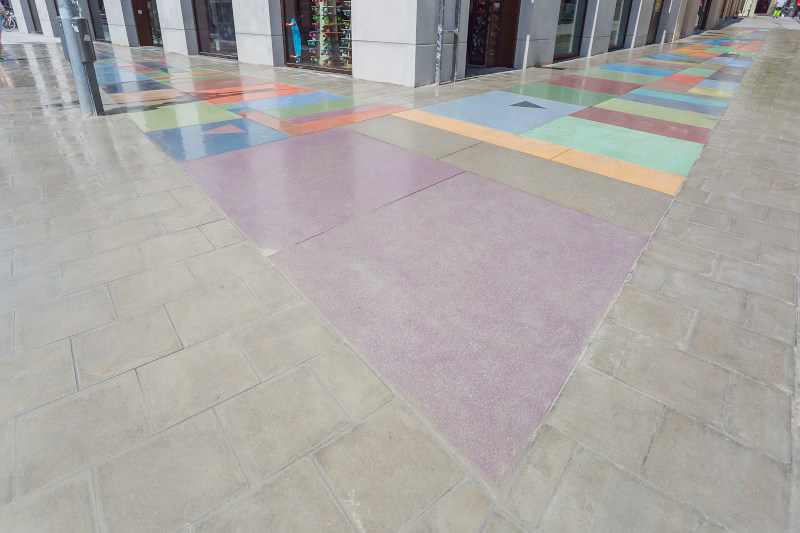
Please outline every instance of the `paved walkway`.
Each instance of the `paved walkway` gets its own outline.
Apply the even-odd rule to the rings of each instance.
[[[796,121],[800,25],[792,20],[752,19],[672,45],[647,47],[416,90],[307,72],[101,46],[97,68],[109,114],[98,119],[81,119],[66,63],[56,45],[4,34],[10,60],[0,67],[0,139],[6,148],[0,173],[0,521],[14,531],[397,531],[784,531],[800,528],[796,506],[798,482],[795,384],[800,162]]]

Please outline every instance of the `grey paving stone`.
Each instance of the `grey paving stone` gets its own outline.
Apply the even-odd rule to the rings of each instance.
[[[167,232],[172,233],[209,223],[224,218],[220,211],[210,203],[205,203],[183,206],[159,213],[155,215],[158,221]]]
[[[110,250],[137,243],[160,235],[160,231],[152,217],[144,217],[136,219],[127,220],[117,224],[98,229],[92,230],[90,234],[93,245],[99,251]]]
[[[575,168],[487,143],[482,143],[440,159],[444,162],[510,186],[622,226],[643,234],[651,234],[667,209],[671,199],[669,195]]]
[[[267,311],[273,311],[283,306],[300,300],[301,296],[280,274],[277,270],[272,269],[255,272],[243,277],[245,282],[250,289],[262,303]]]
[[[64,215],[55,217],[50,220],[52,227],[52,233],[53,237],[60,237],[85,231],[115,224],[118,220],[116,212],[112,206],[102,206],[88,209],[82,209],[74,213]]]
[[[134,198],[136,194],[134,187],[130,183],[108,184],[105,183],[100,186],[91,188],[78,195],[78,201],[81,209],[90,209],[98,207],[107,206],[126,199]]]
[[[214,222],[200,226],[200,229],[209,240],[215,247],[220,248],[245,240],[243,235],[232,223],[227,220],[219,220]]]
[[[454,488],[437,503],[429,514],[429,520],[441,533],[475,532],[479,530],[492,506],[492,501],[471,481],[465,480]]]
[[[13,212],[14,223],[18,225],[33,221],[71,213],[78,209],[77,203],[73,197],[62,197],[16,207]]]
[[[5,422],[0,422],[0,517],[2,514],[2,507],[11,501],[12,497],[13,475],[13,461],[14,421],[10,420]]]
[[[642,257],[667,265],[675,269],[699,275],[710,275],[719,260],[716,254],[687,244],[653,237],[650,241],[642,255]]]
[[[13,250],[9,250],[4,252],[0,253],[0,280],[4,280],[12,276],[13,260],[12,262],[13,254]]]
[[[194,228],[188,230],[155,238],[139,243],[138,247],[147,268],[154,268],[178,261],[213,250],[213,246],[198,229]]]
[[[0,358],[0,421],[12,418],[19,414],[65,396],[77,390],[74,373],[71,348],[68,339],[19,356]]]
[[[71,532],[96,531],[98,526],[95,516],[94,494],[92,488],[91,473],[87,470],[62,482],[37,492],[18,499],[8,505],[0,507],[0,524],[3,524],[3,531],[9,533],[54,532],[71,531]]]
[[[402,406],[395,404],[378,412],[341,438],[316,453],[317,459],[354,524],[366,531],[394,531],[407,522],[450,488],[463,476],[462,470],[432,437],[425,427]]]
[[[744,441],[757,447],[788,464],[791,454],[791,399],[790,395],[743,377],[733,388],[729,418],[729,432]]]
[[[690,217],[696,205],[675,200],[670,206],[667,213],[670,217],[676,218],[684,220],[688,220]],[[687,182],[692,179],[691,178],[687,178]]]
[[[678,200],[689,203],[700,205],[705,205],[707,202],[710,195],[709,192],[695,188],[683,186],[679,191],[675,197]]]
[[[647,257],[642,256],[636,264],[631,273],[629,280],[630,284],[653,293],[658,294],[663,286],[671,270],[666,266]]]
[[[54,268],[44,271],[22,276],[17,276],[5,281],[0,282],[0,314],[8,312],[25,307],[36,305],[59,296],[58,275]]]
[[[703,358],[728,367],[765,382],[790,391],[793,372],[793,351],[790,345],[759,334],[709,315],[704,315],[699,320],[690,345],[690,351]]]
[[[253,483],[263,480],[292,461],[302,456],[347,426],[347,418],[316,377],[306,369],[300,369],[276,380],[270,381],[237,396],[216,407],[220,422],[248,480]]]
[[[437,532],[430,523],[425,516],[423,516],[417,520],[407,528],[403,531],[406,533],[437,533]]]
[[[539,429],[531,449],[509,491],[502,509],[532,528],[537,524],[549,503],[562,474],[572,455],[575,445],[574,441],[546,424]]]
[[[730,215],[724,212],[701,206],[696,206],[689,217],[690,221],[703,225],[725,230],[730,225],[732,218]]]
[[[769,218],[769,222],[774,225],[778,225],[795,231],[800,229],[800,215],[777,208],[772,208]]]
[[[84,468],[108,455],[141,441],[150,433],[138,383],[133,373],[129,373],[87,390],[67,397],[19,417],[17,421],[17,457],[18,489],[20,493],[25,493]]]
[[[708,206],[714,209],[735,215],[739,215],[754,220],[765,220],[770,209],[765,206],[744,201],[734,197],[722,194],[712,194],[708,202]]]
[[[749,532],[786,531],[788,526],[789,480],[786,468],[772,459],[746,448],[705,426],[670,411],[657,433],[644,468],[644,474],[657,486],[661,487],[679,499],[689,501],[715,521],[734,531]]]
[[[778,226],[773,222],[768,223],[756,221],[745,218],[737,217],[734,221],[731,227],[731,231],[757,239],[761,242],[768,242],[794,251],[798,250],[798,230]]]
[[[135,315],[152,308],[181,298],[199,290],[199,285],[184,262],[177,262],[113,281],[108,284],[118,315],[122,317]]]
[[[785,342],[794,345],[797,340],[796,306],[775,299],[755,294],[749,294],[747,302],[747,319],[745,323],[747,327],[765,335]]]
[[[617,379],[654,398],[677,409],[700,417],[718,426],[722,425],[731,378],[730,372],[672,348],[644,337],[633,340],[623,361],[616,375]]]
[[[420,154],[431,158],[438,159],[462,150],[480,143],[480,141],[467,137],[442,130],[390,115],[346,126],[346,128]]]
[[[199,533],[229,531],[244,531],[349,532],[353,530],[337,505],[310,459],[303,459],[282,473],[273,480],[247,493],[214,513],[194,526],[194,531]]]
[[[240,277],[253,272],[270,268],[264,257],[248,243],[239,243],[187,259],[187,264],[197,280],[204,286],[216,285],[232,278]]]
[[[43,198],[43,190],[41,186],[37,187],[30,187],[10,190],[3,193],[2,197],[0,199],[0,208],[10,207],[38,202]]]
[[[483,530],[484,533],[522,533],[523,530],[516,525],[509,519],[502,515],[495,513],[488,521],[486,526]]]
[[[165,305],[182,342],[185,347],[209,338],[221,332],[254,319],[258,317],[262,310],[260,304],[241,281],[237,280],[196,293]]]
[[[389,401],[393,398],[392,393],[362,361],[346,345],[339,345],[311,361],[311,367],[322,382],[350,417],[356,419],[362,418]]]
[[[124,200],[116,204],[118,214],[121,220],[128,220],[143,217],[172,209],[179,206],[178,202],[174,198],[169,191],[165,191],[147,196]]]
[[[796,291],[794,276],[783,272],[779,272],[767,267],[737,260],[731,258],[723,257],[720,262],[719,267],[714,279],[741,289],[774,297],[788,303],[794,303]]]
[[[14,313],[9,313],[5,315],[0,315],[0,358],[10,356],[13,350],[14,328]]]
[[[338,344],[341,339],[322,321],[314,310],[306,304],[296,306],[274,313],[234,332],[234,336],[261,379],[266,379],[307,360]]]
[[[96,383],[140,366],[182,348],[181,344],[165,311],[161,308],[156,308],[134,318],[113,323],[76,336],[72,341],[76,371],[81,388],[86,388]]]
[[[8,228],[13,225],[13,211],[10,207],[6,209],[0,210],[0,229]]]
[[[137,370],[147,406],[157,430],[162,430],[235,395],[259,383],[258,378],[242,355],[240,350],[229,334],[224,334],[143,366]]]
[[[561,432],[586,445],[621,465],[637,470],[644,460],[653,434],[664,409],[660,403],[592,370],[579,366],[571,376],[551,411],[545,418],[545,422]]]
[[[603,320],[595,336],[585,351],[583,363],[593,368],[609,375],[614,375],[621,362],[629,352],[633,343],[641,335],[610,320]]]
[[[67,294],[111,281],[140,272],[145,268],[142,261],[135,247],[131,246],[108,251],[82,259],[63,264],[60,268],[62,293]]]
[[[192,184],[179,170],[175,169],[172,173],[166,174],[162,174],[156,177],[150,177],[137,180],[133,183],[138,196],[148,196],[160,192],[187,186]]]
[[[13,253],[14,275],[35,269],[44,269],[65,262],[87,257],[93,253],[88,231],[51,240],[37,245],[15,249]]]
[[[757,258],[761,246],[759,240],[750,236],[742,236],[712,228],[691,223],[686,234],[681,240],[685,242],[716,253],[755,262]]]
[[[47,220],[40,220],[5,229],[0,229],[0,251],[3,251],[34,244],[48,239],[50,235]]]
[[[68,295],[52,302],[15,312],[17,349],[21,351],[27,351],[108,323],[116,319],[113,305],[106,287],[96,287]]]
[[[745,292],[734,288],[705,279],[693,276],[684,272],[674,271],[663,288],[663,294],[692,307],[715,314],[732,321],[742,323],[745,318],[747,296]]]
[[[652,337],[682,347],[683,340],[689,332],[694,322],[696,311],[679,303],[661,298],[626,284],[621,291],[618,299],[612,308],[609,317],[630,328]]]
[[[588,531],[618,532],[641,531],[670,533],[679,531],[705,533],[706,525],[704,518],[687,506],[681,505],[657,492],[584,448],[579,448],[566,470],[537,530],[543,532]]]
[[[163,532],[176,530],[246,489],[247,485],[227,445],[213,414],[210,410],[148,440],[137,447],[115,456],[95,467],[98,497],[105,523],[109,531]]]
[[[759,258],[759,264],[768,267],[785,272],[795,273],[798,269],[798,254],[792,251],[765,243],[762,246],[761,254]]]
[[[751,189],[746,189],[741,196],[743,200],[771,207],[775,207],[796,213],[800,213],[800,198],[789,196],[780,192],[763,191]]]
[[[172,189],[168,192],[177,200],[180,205],[189,205],[201,202],[207,202],[208,198],[196,187],[193,185],[188,185],[188,186]]]

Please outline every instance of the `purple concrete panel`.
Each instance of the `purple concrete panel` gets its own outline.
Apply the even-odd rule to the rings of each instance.
[[[426,415],[444,436],[494,484],[502,484],[562,386],[591,333],[646,243],[647,238],[634,232],[466,172],[271,256],[274,262],[382,375]]]
[[[269,145],[261,145],[194,160],[181,164],[184,171],[254,242],[265,253],[271,253],[330,229],[356,217],[460,173],[460,169],[345,129],[338,129],[297,137]]]

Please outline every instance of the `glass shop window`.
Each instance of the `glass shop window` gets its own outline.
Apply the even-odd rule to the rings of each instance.
[[[556,60],[579,56],[587,4],[587,0],[562,0],[560,7],[559,18],[557,27],[554,57]]]
[[[335,71],[348,73],[352,72],[351,17],[351,0],[283,0],[285,59],[287,66]]]
[[[199,52],[208,54],[232,57],[237,57],[236,37],[233,12],[232,0],[194,0],[195,14],[197,27]]]

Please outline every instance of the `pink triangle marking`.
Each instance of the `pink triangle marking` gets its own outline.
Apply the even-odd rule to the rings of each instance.
[[[212,135],[216,134],[237,133],[245,133],[245,130],[229,124],[230,125],[226,125],[202,132],[201,135]]]

